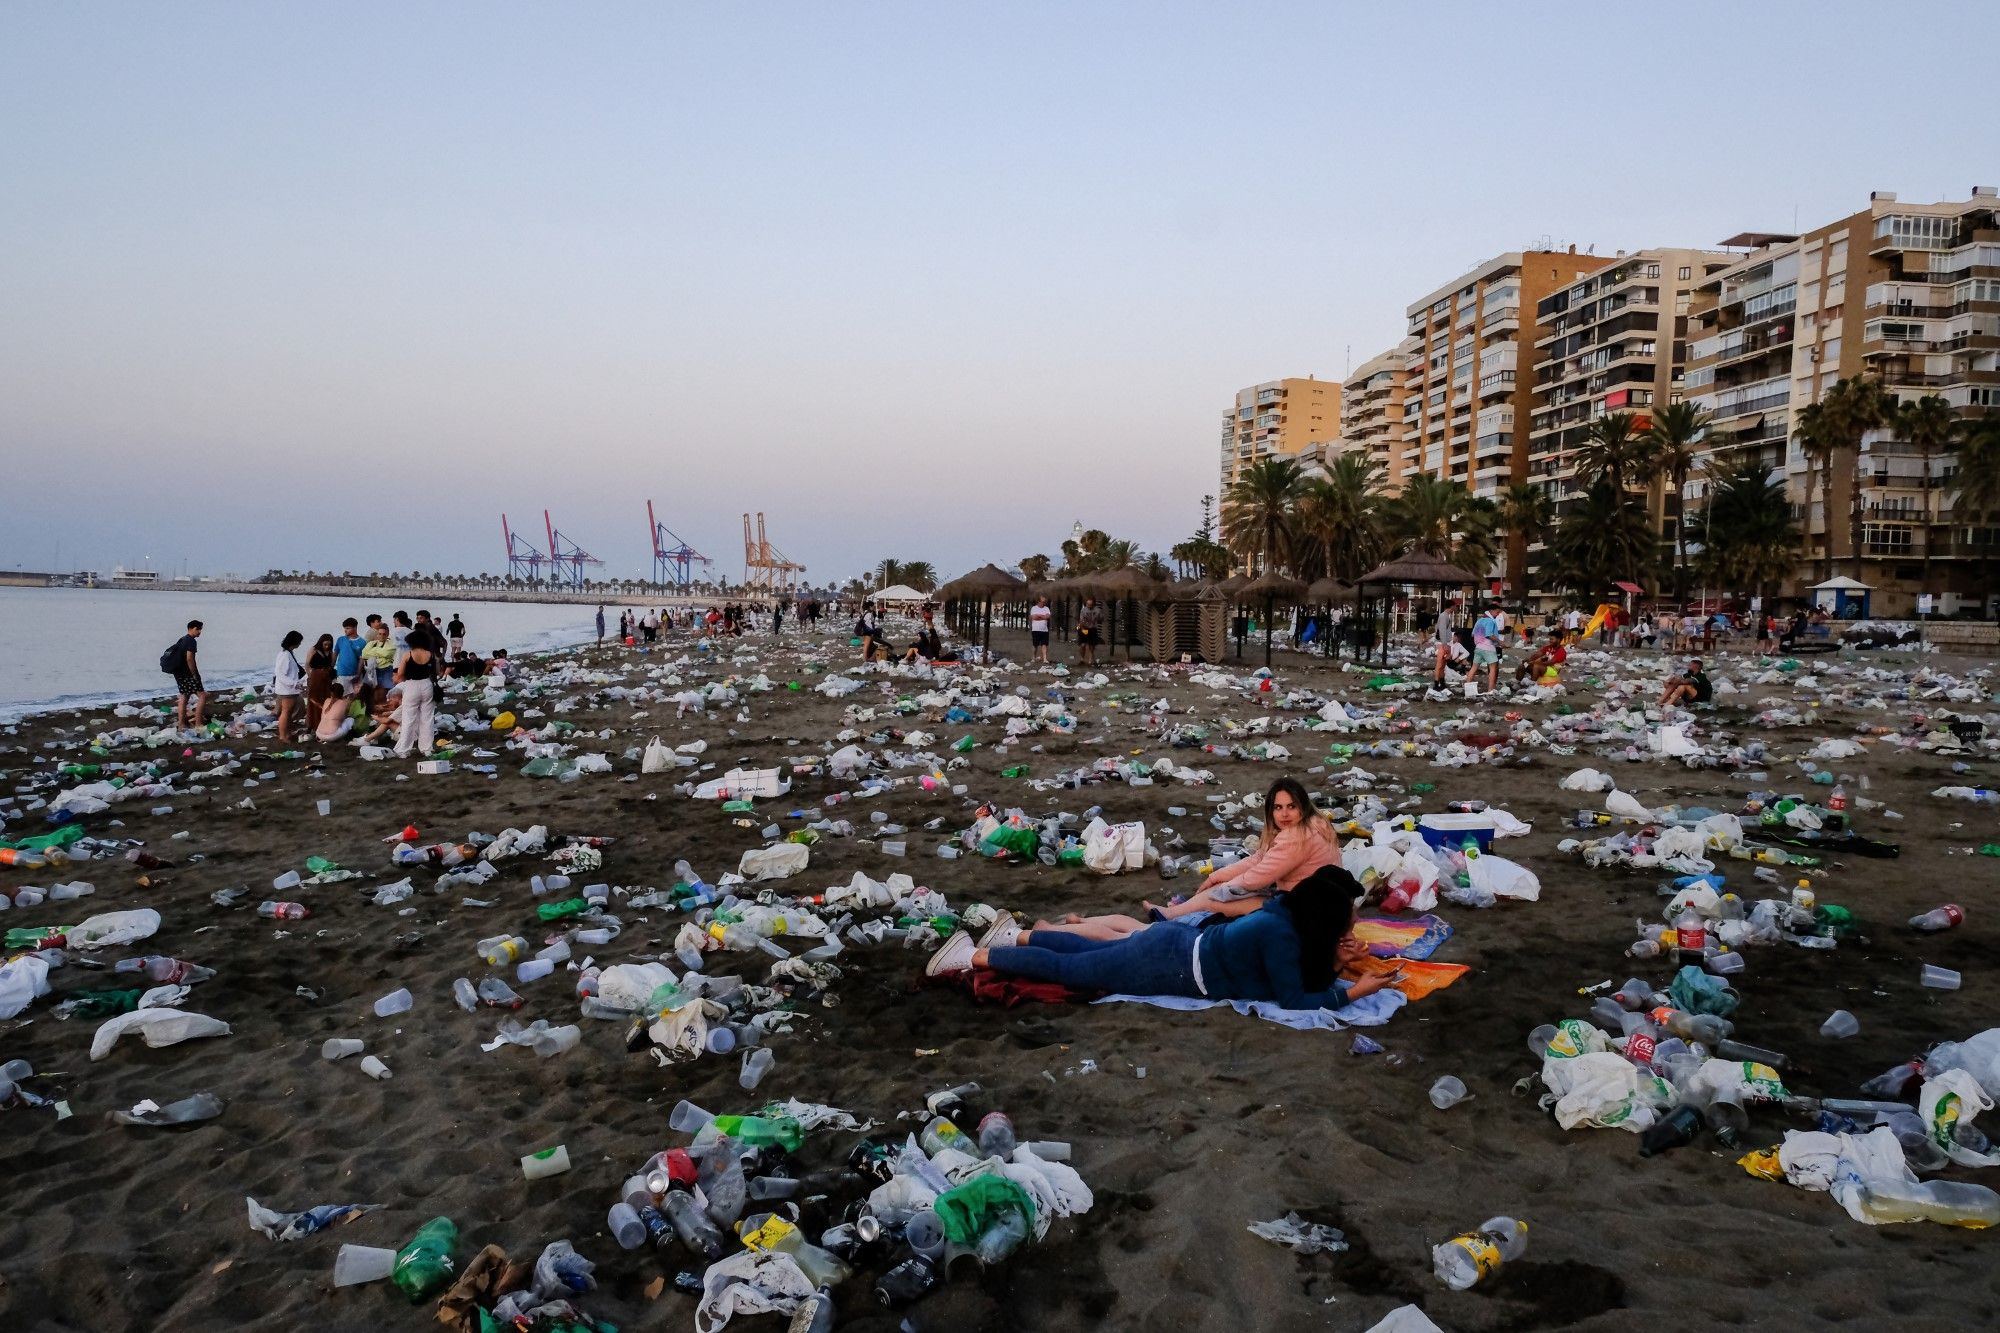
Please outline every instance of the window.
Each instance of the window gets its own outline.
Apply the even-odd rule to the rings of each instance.
[[[1661,275],[1661,267],[1658,262],[1647,263],[1645,277],[1653,279],[1658,279]]]
[[[1681,281],[1687,281],[1691,280],[1692,274],[1691,266],[1681,266],[1678,271],[1678,279]]]

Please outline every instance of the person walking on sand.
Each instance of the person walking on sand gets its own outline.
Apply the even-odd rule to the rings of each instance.
[[[413,637],[410,649],[396,673],[396,678],[401,687],[402,703],[396,754],[404,758],[415,748],[425,757],[429,758],[434,748],[435,716],[435,683],[438,673],[438,661],[427,636],[419,642]]]
[[[274,663],[273,692],[276,703],[276,734],[278,742],[288,744],[293,740],[291,730],[305,691],[305,671],[294,652],[303,642],[303,634],[295,629],[285,633]]]
[[[854,636],[860,639],[861,661],[865,663],[871,660],[875,651],[875,641],[878,633],[873,601],[864,601],[854,627]]]
[[[198,640],[204,627],[200,619],[187,622],[185,634],[162,655],[162,668],[174,678],[176,691],[175,724],[177,731],[186,731],[190,725],[190,700],[192,700],[192,727],[198,729],[204,726],[205,688],[202,682],[197,661]]]
[[[772,633],[774,637],[778,636],[781,630],[784,611],[784,601],[780,599],[773,603],[772,612]]]
[[[446,629],[448,655],[453,658],[457,657],[463,649],[466,632],[466,628],[458,613],[454,613]]]
[[[1046,596],[1038,596],[1030,611],[1031,642],[1034,660],[1040,664],[1049,665],[1049,651],[1051,610]]]

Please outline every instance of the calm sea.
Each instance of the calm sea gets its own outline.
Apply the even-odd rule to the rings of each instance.
[[[293,628],[305,635],[308,647],[321,631],[339,634],[342,619],[426,608],[444,622],[457,610],[467,627],[468,648],[485,655],[504,646],[514,655],[593,639],[595,605],[472,602],[456,605],[440,596],[422,602],[368,597],[290,596],[192,592],[0,587],[0,698],[0,720],[43,709],[168,694],[172,681],[159,670],[159,655],[181,635],[190,618],[204,621],[199,658],[210,691],[268,678],[283,635]],[[606,617],[615,623],[618,606],[610,606]]]

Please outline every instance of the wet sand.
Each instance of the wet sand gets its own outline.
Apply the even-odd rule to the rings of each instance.
[[[1564,771],[1594,765],[1643,801],[1733,807],[1752,784],[1735,774],[1531,751],[1525,764],[1436,769],[1424,757],[1358,761],[1393,786],[1435,781],[1421,809],[1476,796],[1535,825],[1499,848],[1541,876],[1539,903],[1439,910],[1458,930],[1436,956],[1473,972],[1368,1033],[1403,1060],[1349,1055],[1349,1033],[1297,1033],[1225,1011],[1175,1015],[1132,1005],[992,1008],[917,983],[924,955],[892,946],[848,949],[836,999],[772,1042],[778,1062],[754,1098],[737,1090],[734,1056],[663,1069],[624,1048],[620,1025],[581,1020],[565,973],[524,986],[520,1018],[583,1023],[583,1044],[552,1061],[512,1048],[483,1053],[503,1011],[461,1012],[449,997],[452,979],[485,975],[473,941],[505,930],[541,942],[526,881],[542,862],[508,861],[477,909],[421,891],[406,916],[341,883],[303,890],[312,920],[278,924],[209,903],[215,889],[268,883],[315,853],[393,882],[383,839],[409,822],[440,838],[545,822],[553,833],[614,836],[600,875],[614,885],[667,887],[680,857],[715,879],[759,839],[716,805],[673,795],[677,773],[622,783],[627,746],[705,738],[720,769],[821,754],[849,702],[885,702],[874,679],[850,701],[781,689],[698,719],[564,689],[618,772],[565,784],[519,776],[519,755],[501,754],[499,779],[361,761],[345,744],[251,767],[280,773],[251,790],[227,780],[156,819],[130,804],[85,820],[181,861],[148,890],[122,860],[35,873],[0,867],[0,891],[76,877],[97,883],[92,899],[5,912],[9,929],[145,904],[163,913],[162,931],[141,947],[217,968],[187,1006],[231,1023],[233,1036],[153,1051],[129,1038],[94,1065],[86,1055],[95,1020],[56,1021],[48,1004],[106,980],[74,965],[51,974],[56,993],[0,1029],[0,1059],[26,1056],[75,1113],[0,1111],[8,1202],[0,1222],[0,1327],[25,1330],[416,1329],[435,1325],[386,1283],[334,1291],[332,1258],[341,1243],[396,1246],[438,1212],[458,1221],[461,1259],[491,1241],[523,1260],[563,1237],[600,1266],[583,1309],[624,1329],[691,1328],[694,1298],[648,1285],[683,1268],[680,1253],[620,1252],[603,1227],[622,1178],[652,1152],[681,1143],[665,1116],[681,1097],[724,1111],[791,1095],[888,1121],[932,1090],[976,1079],[1028,1137],[1067,1139],[1097,1205],[975,1281],[953,1282],[906,1313],[913,1329],[1362,1329],[1409,1301],[1449,1330],[1671,1327],[1930,1329],[1994,1325],[1993,1237],[1931,1226],[1863,1227],[1824,1196],[1751,1178],[1710,1140],[1646,1161],[1630,1133],[1562,1129],[1513,1085],[1536,1069],[1523,1040],[1534,1025],[1585,1012],[1581,986],[1672,972],[1623,958],[1636,919],[1658,920],[1660,874],[1588,869],[1554,850],[1582,797],[1556,789]],[[1901,822],[1861,816],[1861,831],[1902,844],[1900,859],[1835,861],[1817,891],[1862,923],[1836,951],[1756,950],[1739,982],[1738,1036],[1792,1054],[1794,1091],[1837,1096],[1931,1044],[2000,1024],[1992,863],[1966,854],[1995,836],[1995,811],[1927,796],[1954,778],[1947,758],[1877,746],[1836,768],[1864,773]],[[1166,749],[1101,690],[1076,695],[1079,731],[996,750],[1000,724],[902,726],[982,739],[961,782],[1031,813],[1088,807],[1205,837],[1206,794],[1253,791],[1322,759],[1330,735],[1281,733],[1295,758],[1282,766]],[[1028,915],[1127,909],[1194,880],[936,858],[924,820],[968,821],[964,800],[908,788],[834,813],[881,808],[912,829],[906,862],[861,839],[823,839],[797,890],[906,870],[959,905],[986,900]],[[1220,785],[1034,792],[998,772],[1023,761],[1037,774],[1135,751],[1213,767]],[[1431,1276],[1427,1247],[1497,1212],[1531,1223],[1529,1254],[1480,1290],[1454,1294]],[[1747,725],[1753,700],[1815,696],[1793,684],[1759,688],[1702,716],[1702,738],[1757,735],[1783,756],[1862,726],[1900,726],[1920,705],[1825,709],[1817,725],[1767,731]],[[117,719],[98,711],[35,718],[4,737],[7,786],[66,760]],[[1270,703],[1119,663],[1109,690],[1173,702],[1176,722],[1247,721]],[[245,1226],[244,1195],[285,1211],[348,1200],[388,1205],[352,1225],[283,1245]],[[228,1103],[220,1119],[177,1131],[116,1127],[104,1116],[145,1096],[164,1103],[204,1088]],[[1244,1230],[1293,1209],[1346,1230],[1348,1253],[1301,1258]],[[837,645],[788,633],[783,646],[706,669],[812,682],[803,661]],[[614,907],[627,926],[599,962],[667,949],[681,917]],[[1280,683],[1370,701],[1361,676],[1281,653]],[[328,1036],[360,1036],[395,1072],[386,1083],[318,1055]],[[895,1329],[858,1278],[839,1293],[843,1329]],[[1904,918],[1947,899],[1970,911],[1959,931],[1918,936]],[[1506,704],[1413,702],[1405,720],[1472,714],[1500,730]],[[809,776],[756,816],[806,809],[848,784]],[[526,1183],[518,1157],[566,1143],[571,1172]],[[1425,1091],[1444,1072],[1463,1077],[1475,1099],[1438,1113]],[[417,996],[412,1014],[377,1020],[372,1001],[402,985]],[[1962,991],[1921,990],[1920,962],[1961,969]],[[1860,1018],[1860,1035],[1840,1043],[1816,1035],[1836,1006]],[[1791,1121],[1768,1109],[1753,1113],[1751,1143],[1774,1144]],[[844,1155],[852,1135],[809,1136],[807,1162]],[[595,657],[632,680],[660,657]],[[1748,863],[1724,862],[1732,888],[1752,896]],[[1804,790],[1794,768],[1772,761],[1772,785]],[[1574,664],[1570,707],[1597,701]],[[784,1327],[769,1316],[733,1324],[749,1333]],[[1038,697],[1055,679],[1016,670]]]

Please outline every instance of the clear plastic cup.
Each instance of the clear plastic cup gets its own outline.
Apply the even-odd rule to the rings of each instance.
[[[735,1035],[727,1026],[719,1026],[709,1030],[705,1044],[706,1050],[711,1054],[722,1055],[730,1053],[738,1046]]]
[[[347,1244],[343,1244],[337,1253],[333,1281],[336,1288],[382,1280],[391,1274],[397,1252],[392,1249]]]
[[[611,1207],[607,1216],[607,1227],[622,1250],[637,1250],[646,1243],[647,1237],[646,1227],[630,1203],[622,1201]]]
[[[932,1209],[926,1208],[911,1216],[905,1226],[904,1239],[913,1251],[928,1258],[935,1259],[941,1256],[947,1241],[940,1220]]]
[[[1445,1110],[1466,1099],[1468,1095],[1465,1085],[1455,1076],[1447,1075],[1439,1078],[1432,1086],[1429,1092],[1430,1101],[1438,1110]]]
[[[413,1006],[413,996],[407,988],[400,988],[376,1000],[373,1011],[377,1017],[389,1017],[410,1011]]]
[[[1822,1037],[1838,1039],[1854,1036],[1859,1030],[1859,1021],[1847,1010],[1835,1010],[1823,1023],[1819,1031]]]
[[[768,1047],[759,1047],[746,1053],[743,1061],[739,1079],[740,1086],[747,1091],[755,1089],[775,1062],[775,1056]]]
[[[1558,1028],[1553,1024],[1542,1024],[1531,1031],[1527,1039],[1528,1051],[1537,1059],[1545,1058],[1549,1044],[1557,1034]]]
[[[1929,964],[1923,964],[1919,980],[1924,987],[1945,990],[1957,990],[1961,984],[1961,977],[1959,972]]]
[[[364,1042],[359,1039],[335,1039],[327,1039],[323,1044],[321,1052],[323,1059],[333,1061],[353,1055],[361,1054],[364,1048]]]
[[[555,962],[545,959],[532,959],[517,965],[517,982],[524,984],[538,980],[551,974],[555,967]]]
[[[316,802],[317,814],[323,817],[331,814],[332,803],[329,799],[321,799]]]
[[[276,877],[272,882],[272,889],[282,891],[299,887],[303,881],[296,870],[286,872]]]
[[[374,1055],[364,1056],[360,1064],[360,1069],[370,1077],[378,1081],[386,1081],[392,1077],[392,1073],[385,1063]]]
[[[713,1121],[715,1115],[686,1100],[679,1101],[670,1113],[669,1122],[670,1128],[680,1133],[693,1133],[699,1131]]]

